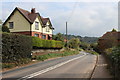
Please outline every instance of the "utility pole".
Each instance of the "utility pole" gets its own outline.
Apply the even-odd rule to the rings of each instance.
[[[66,24],[66,48],[67,46],[67,42],[68,38],[67,33],[67,21]]]

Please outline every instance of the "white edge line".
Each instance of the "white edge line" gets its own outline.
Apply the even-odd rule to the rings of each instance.
[[[26,79],[32,78],[39,75],[47,72],[57,68],[72,61],[80,58],[85,56],[87,54],[82,55],[84,56],[80,56],[69,60],[58,64],[50,67],[42,70],[29,75],[23,77],[19,79],[16,80],[28,80]]]

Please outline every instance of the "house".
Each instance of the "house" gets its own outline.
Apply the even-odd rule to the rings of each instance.
[[[112,32],[106,32],[103,36],[99,38],[98,43],[98,48],[100,52],[102,52],[106,49],[109,48],[113,48],[111,47],[116,46],[120,44],[120,32],[114,31],[110,31]]]
[[[43,39],[50,40],[52,39],[52,36],[54,28],[52,26],[51,22],[49,18],[45,18],[41,17],[39,13],[36,13],[36,12],[35,8],[32,8],[30,13],[29,11],[16,7],[10,15],[3,24],[3,25],[8,27],[10,31],[10,32],[14,33],[18,33],[26,35],[35,36]]]

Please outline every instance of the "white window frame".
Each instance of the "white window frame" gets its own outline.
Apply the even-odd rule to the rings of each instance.
[[[35,24],[35,30],[39,30],[39,22],[36,21]]]

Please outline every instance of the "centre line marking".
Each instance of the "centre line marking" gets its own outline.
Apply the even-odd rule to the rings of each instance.
[[[19,79],[16,80],[26,80],[34,77],[47,72],[57,68],[72,61],[80,58],[85,56],[87,54],[82,55],[84,56],[80,56],[69,60],[58,64],[50,67],[42,70],[29,75],[23,77]]]

